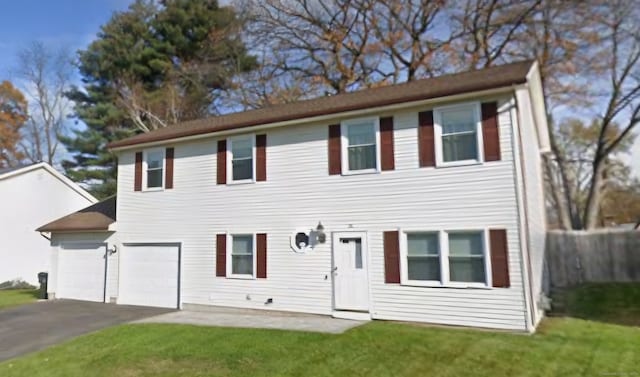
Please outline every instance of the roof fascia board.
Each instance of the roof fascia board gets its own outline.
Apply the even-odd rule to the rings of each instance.
[[[163,140],[111,148],[109,149],[114,152],[119,152],[127,150],[145,148],[156,146],[165,145],[169,143],[176,143],[220,136],[225,136],[242,133],[249,133],[274,128],[282,127],[292,125],[301,125],[310,123],[334,120],[341,118],[366,116],[383,112],[400,110],[415,107],[433,105],[445,102],[457,101],[472,98],[506,93],[515,91],[516,89],[526,87],[526,83],[502,87],[480,91],[476,91],[449,96],[433,98],[424,100],[405,102],[391,105],[374,107],[331,114],[271,123],[216,132],[212,131],[196,135],[180,137]]]

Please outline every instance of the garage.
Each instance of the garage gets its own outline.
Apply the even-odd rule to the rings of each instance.
[[[180,244],[159,244],[149,243],[147,244],[124,244],[120,253],[118,304],[173,308],[179,308],[180,266]]]
[[[60,298],[101,302],[105,302],[105,286],[107,266],[106,257],[107,248],[105,244],[101,243],[63,243],[60,247],[58,253],[58,268],[57,297]]]

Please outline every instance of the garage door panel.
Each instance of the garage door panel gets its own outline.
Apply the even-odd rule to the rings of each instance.
[[[58,252],[57,284],[56,293],[57,297],[61,298],[100,302],[104,301],[106,263],[105,255],[106,251],[104,244],[63,244]]]
[[[124,247],[120,256],[120,280],[118,300],[119,304],[176,308],[178,304],[179,276],[179,248],[175,246],[144,246],[128,246]]]

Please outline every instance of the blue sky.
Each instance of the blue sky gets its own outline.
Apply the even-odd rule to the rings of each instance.
[[[93,40],[101,25],[108,21],[111,16],[112,12],[126,9],[132,0],[4,0],[1,5],[0,18],[0,80],[11,79],[11,73],[16,65],[16,55],[19,50],[33,41],[40,41],[52,47],[64,47],[73,51],[84,48]],[[628,157],[636,175],[640,177],[640,136],[633,147],[633,155]]]
[[[9,79],[12,70],[16,63],[15,58],[17,52],[32,41],[41,41],[53,47],[63,46],[73,51],[85,47],[95,36],[101,25],[109,19],[113,11],[126,9],[131,0],[11,0],[2,2],[0,14],[0,79]]]

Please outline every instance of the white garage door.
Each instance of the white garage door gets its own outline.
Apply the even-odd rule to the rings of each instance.
[[[178,308],[179,274],[179,247],[163,245],[128,245],[123,247],[120,257],[120,270],[118,304],[174,308]]]
[[[58,254],[56,297],[61,298],[91,301],[103,302],[105,293],[106,261],[106,246],[102,244],[74,243],[70,243],[61,245]]]

